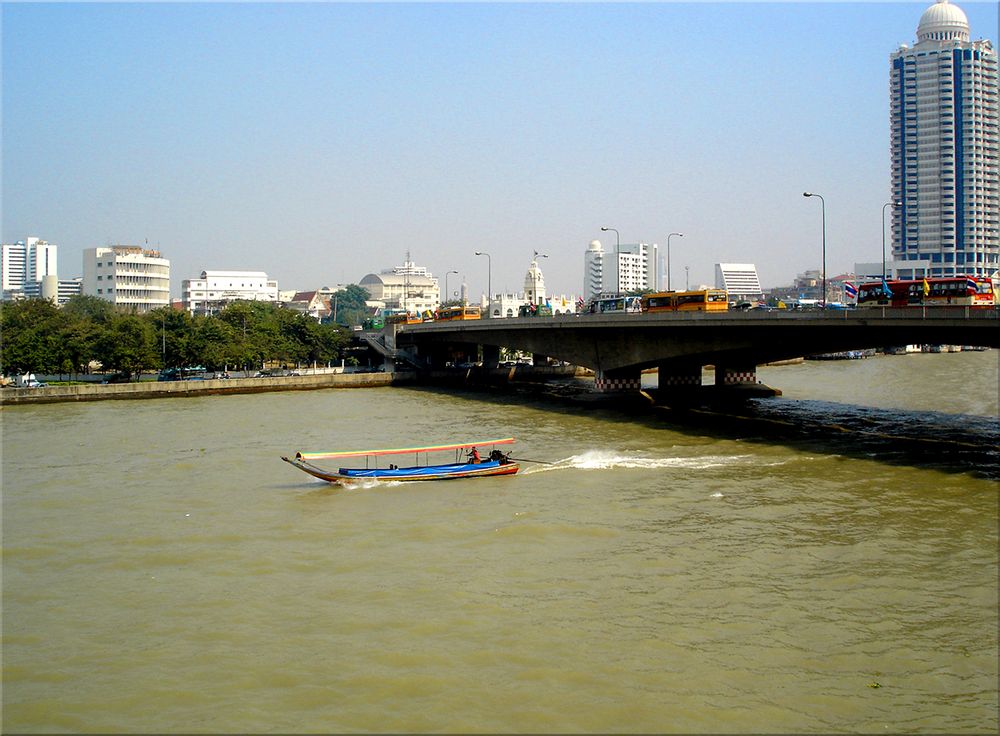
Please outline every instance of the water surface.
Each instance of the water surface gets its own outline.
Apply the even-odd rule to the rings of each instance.
[[[758,377],[786,392],[781,401],[757,403],[731,422],[621,413],[521,397],[388,388],[21,407],[3,409],[3,729],[8,732],[804,732],[985,732],[997,727],[997,585],[996,352],[983,353],[907,356],[762,369]],[[526,463],[515,477],[338,488],[311,479],[278,459],[289,452],[423,444],[517,435],[517,455],[551,464]]]

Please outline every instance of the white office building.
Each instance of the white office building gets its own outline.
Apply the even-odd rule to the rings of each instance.
[[[4,299],[9,299],[36,295],[40,292],[42,279],[47,276],[57,276],[57,246],[35,237],[28,237],[26,240],[0,246],[0,279]]]
[[[138,313],[144,313],[170,304],[170,262],[157,251],[138,246],[117,245],[86,249],[83,255],[83,294],[95,296],[111,302],[118,307]]]
[[[715,268],[715,287],[725,289],[729,292],[730,298],[743,299],[759,299],[762,295],[762,290],[755,265],[751,263],[716,263]]]
[[[585,253],[584,276],[584,299],[588,301],[602,294],[630,293],[647,289],[656,289],[659,282],[658,244],[640,243],[623,244],[606,252],[600,240],[592,240]]]
[[[372,300],[383,303],[388,311],[404,311],[413,314],[419,314],[437,309],[440,303],[440,291],[437,279],[430,274],[425,267],[418,266],[407,257],[403,264],[376,274],[368,274],[360,280],[359,285],[368,291]]]
[[[899,279],[920,278],[925,276],[990,275],[1000,266],[1000,141],[998,130],[998,56],[990,40],[970,41],[970,28],[964,11],[947,0],[937,0],[920,17],[915,46],[904,45],[890,55],[892,199],[902,204],[894,209],[892,225],[892,269]]]
[[[277,302],[279,293],[277,282],[268,278],[266,272],[254,271],[235,271],[207,270],[202,272],[198,279],[190,279],[182,281],[182,300],[184,308],[192,314],[212,315],[220,311],[228,304],[238,300]]]

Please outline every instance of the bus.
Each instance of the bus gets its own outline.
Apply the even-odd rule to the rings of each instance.
[[[967,306],[983,308],[992,307],[996,305],[996,297],[992,281],[988,277],[971,276],[935,277],[911,280],[894,280],[862,283],[858,288],[857,308],[889,307],[952,306]]]
[[[637,296],[614,296],[596,297],[591,300],[586,311],[591,314],[610,313],[637,313],[641,311],[641,298]]]
[[[518,313],[518,317],[553,317],[553,309],[547,304],[524,304],[519,307]]]
[[[728,292],[723,289],[701,289],[703,290],[658,292],[644,296],[642,300],[642,312],[648,312],[705,311],[710,312],[728,311],[729,307]]]
[[[407,312],[405,313],[398,313],[389,315],[385,317],[384,322],[385,325],[398,325],[419,324],[423,321],[420,315]]]
[[[481,308],[478,306],[451,306],[438,309],[435,315],[435,321],[449,321],[472,320],[477,320],[481,319]]]

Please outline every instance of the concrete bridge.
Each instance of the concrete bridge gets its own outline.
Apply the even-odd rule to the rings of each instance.
[[[911,344],[956,344],[1000,348],[1000,309],[970,309],[966,307],[919,308],[824,311],[761,311],[714,313],[659,313],[584,315],[427,323],[399,327],[394,337],[396,347],[410,351],[431,368],[439,367],[461,355],[474,356],[481,350],[485,366],[497,365],[501,347],[512,348],[594,369],[596,390],[604,392],[638,390],[642,369],[659,368],[659,389],[700,386],[703,365],[715,365],[717,385],[755,384],[757,365],[806,355]]]

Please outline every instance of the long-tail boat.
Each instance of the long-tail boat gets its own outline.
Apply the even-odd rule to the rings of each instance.
[[[509,453],[505,454],[497,446],[514,444],[514,437],[473,442],[425,447],[341,452],[297,452],[293,458],[283,456],[282,460],[315,477],[325,481],[344,485],[375,480],[391,481],[440,480],[462,478],[471,478],[515,474],[519,469],[518,463],[510,459]],[[335,471],[318,467],[313,461],[338,459],[365,457],[365,467],[340,467]],[[430,464],[429,453],[455,451],[455,462],[444,464]],[[392,462],[379,463],[379,458],[414,454],[413,466],[400,467]],[[486,457],[480,457],[479,448],[492,448]]]

